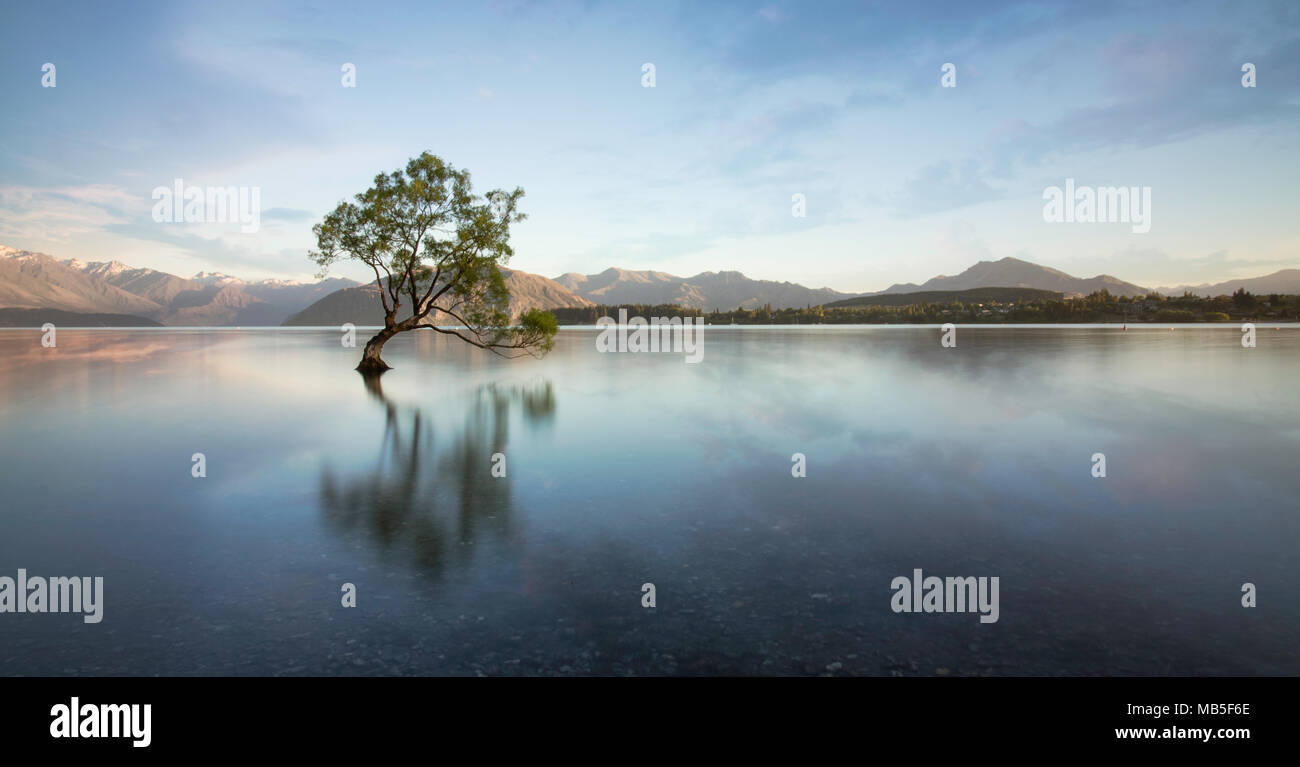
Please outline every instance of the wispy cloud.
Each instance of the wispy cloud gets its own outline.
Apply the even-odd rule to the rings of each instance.
[[[977,161],[968,160],[959,166],[945,160],[926,167],[905,184],[901,192],[893,201],[893,209],[896,215],[907,217],[923,215],[960,208],[1001,199],[1004,193],[989,184],[984,178]]]

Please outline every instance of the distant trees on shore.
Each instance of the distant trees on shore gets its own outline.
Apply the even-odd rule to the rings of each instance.
[[[1275,294],[1256,296],[1241,288],[1230,296],[1204,297],[1188,293],[1173,298],[1155,294],[1132,297],[1113,295],[1104,290],[1083,297],[1025,301],[965,303],[955,301],[946,303],[921,301],[907,305],[838,307],[808,306],[801,308],[772,309],[769,305],[760,308],[707,311],[670,304],[651,305],[645,304],[602,305],[551,310],[560,324],[575,325],[595,324],[601,316],[617,317],[620,308],[626,308],[629,316],[654,317],[703,317],[708,324],[912,324],[973,323],[1221,322],[1240,321],[1300,321],[1300,296]]]

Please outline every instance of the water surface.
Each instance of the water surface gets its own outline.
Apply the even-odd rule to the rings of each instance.
[[[88,626],[76,615],[0,614],[0,674],[206,675],[339,674],[1298,674],[1300,644],[1298,327],[1260,327],[1258,348],[1242,349],[1237,327],[962,327],[957,349],[941,349],[935,327],[706,328],[702,363],[671,354],[598,354],[593,329],[565,329],[546,359],[503,360],[436,335],[406,335],[390,342],[385,356],[395,369],[370,388],[353,370],[360,350],[342,347],[337,329],[59,330],[57,349],[43,349],[36,330],[0,330],[0,574],[104,576],[104,620]],[[916,568],[937,576],[999,576],[1000,620],[982,625],[975,614],[894,614],[889,583]],[[358,607],[340,606],[342,584],[356,584]],[[1257,586],[1259,606],[1241,607],[1241,585]],[[791,477],[793,453],[807,456],[807,478]],[[656,584],[657,607],[641,607],[643,583]],[[191,456],[206,455],[207,477],[191,477]],[[1091,455],[1106,455],[1107,477],[1093,478]],[[506,477],[491,476],[496,452],[506,455]]]

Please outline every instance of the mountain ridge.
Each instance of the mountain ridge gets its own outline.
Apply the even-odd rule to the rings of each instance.
[[[1283,294],[1300,294],[1300,269],[1288,268],[1258,277],[1234,279],[1216,283],[1205,283],[1194,286],[1185,285],[1169,288],[1156,288],[1161,294],[1178,295],[1188,292],[1204,296],[1230,295],[1239,288],[1244,288],[1249,292],[1256,294],[1278,293]]]
[[[375,287],[374,282],[360,283],[343,277],[308,283],[274,278],[251,282],[224,273],[201,271],[187,278],[114,260],[85,262],[74,258],[59,260],[52,256],[0,245],[0,308],[61,310],[75,313],[138,316],[170,326],[333,324],[338,317],[359,324],[357,317],[373,318],[381,302],[372,294],[374,309],[368,309],[356,292],[321,305],[323,301],[342,292]],[[1150,289],[1104,274],[1088,278],[1075,277],[1063,271],[1008,256],[995,261],[982,260],[956,275],[939,275],[920,284],[899,282],[879,292],[848,293],[826,288],[809,288],[793,282],[751,279],[738,270],[704,271],[686,278],[655,270],[630,270],[612,266],[596,274],[565,273],[554,279],[502,267],[511,295],[509,311],[513,317],[526,308],[554,309],[595,305],[672,304],[703,310],[757,309],[769,304],[775,309],[834,304],[855,298],[937,291],[952,292],[984,288],[1035,289],[1076,297],[1101,290],[1128,297],[1156,292],[1175,295],[1188,291],[1200,295],[1225,295],[1241,287],[1257,294],[1300,294],[1300,269],[1284,269],[1262,276],[1201,285]]]
[[[1005,257],[996,261],[981,260],[957,275],[940,275],[918,285],[911,283],[895,284],[875,295],[881,295],[930,291],[957,291],[991,287],[1028,288],[1058,292],[1068,296],[1086,295],[1104,289],[1116,295],[1131,296],[1148,294],[1151,290],[1105,274],[1089,278],[1078,278],[1056,269],[1011,257]]]
[[[712,309],[759,308],[768,304],[775,308],[788,308],[822,304],[861,295],[856,293],[844,293],[828,288],[808,288],[797,283],[753,279],[736,270],[706,271],[686,278],[653,270],[638,271],[611,267],[601,272],[587,275],[574,272],[565,273],[553,280],[594,304],[674,304],[702,310]]]
[[[284,320],[283,324],[291,326],[316,326],[337,325],[347,322],[360,326],[383,326],[384,318],[378,285],[371,282],[333,292]],[[499,267],[510,294],[507,311],[512,319],[528,309],[549,309],[588,306],[592,304],[556,282],[542,276],[504,267]]]
[[[86,262],[75,258],[59,259],[47,254],[0,246],[0,308],[57,310],[88,315],[126,315],[140,317],[169,326],[278,325],[289,316],[331,292],[360,284],[345,278],[333,278],[310,283],[274,279],[251,283],[228,275],[200,272],[194,280],[147,268],[133,267],[118,260]]]

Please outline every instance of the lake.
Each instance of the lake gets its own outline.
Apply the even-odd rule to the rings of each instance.
[[[1,330],[0,576],[103,576],[102,621],[90,625],[77,614],[0,613],[0,675],[817,675],[1300,675],[1299,326],[1260,326],[1257,348],[1243,349],[1237,326],[960,327],[955,348],[941,348],[937,327],[705,327],[701,362],[687,365],[680,354],[598,354],[595,329],[563,329],[549,357],[505,360],[438,335],[408,333],[389,342],[384,357],[395,368],[371,387],[354,371],[361,348],[343,348],[338,329],[61,329],[49,350],[37,330]],[[894,612],[892,579],[924,575],[999,578],[997,622],[966,612]],[[1254,584],[1257,606],[1242,607],[1245,583]],[[654,584],[655,606],[643,607],[643,584]],[[345,583],[355,588],[356,607],[342,606]],[[194,455],[202,452],[206,476],[193,477]],[[1094,476],[1097,452],[1105,455],[1105,477]],[[792,476],[799,452],[807,476]]]

